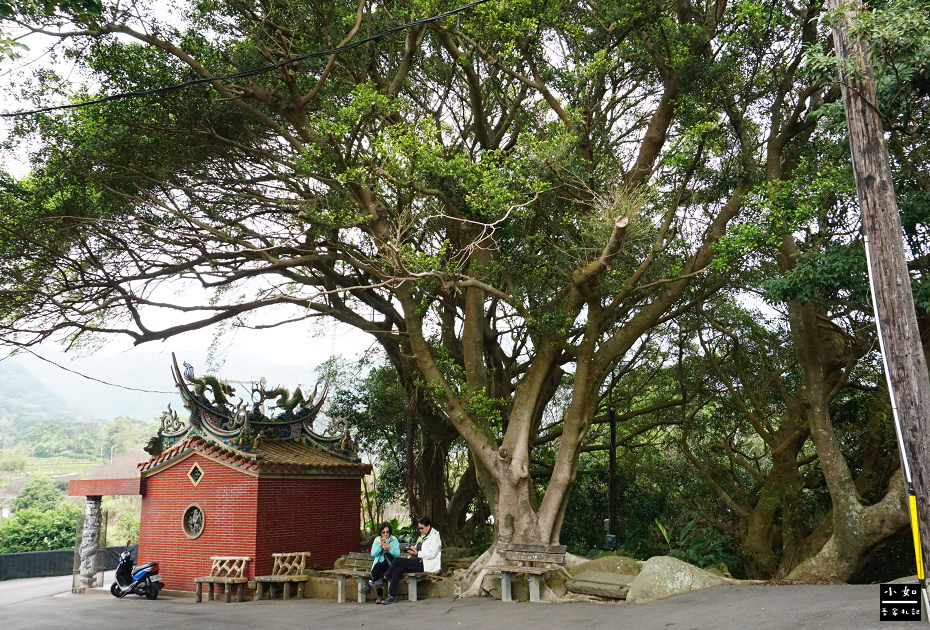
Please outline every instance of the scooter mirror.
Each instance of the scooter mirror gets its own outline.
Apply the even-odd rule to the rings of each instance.
[[[128,539],[126,542],[126,546],[128,547],[131,546],[131,539]]]

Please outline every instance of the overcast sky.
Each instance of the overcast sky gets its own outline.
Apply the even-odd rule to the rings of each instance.
[[[312,388],[317,379],[316,368],[331,357],[339,356],[348,361],[357,360],[373,343],[373,337],[348,327],[319,320],[310,321],[259,331],[239,330],[224,337],[218,345],[220,357],[225,357],[216,373],[223,378],[238,380],[256,380],[265,377],[271,386]],[[169,370],[172,352],[176,353],[179,363],[186,361],[192,364],[199,375],[207,372],[207,354],[215,335],[215,328],[182,334],[165,342],[133,347],[129,338],[115,338],[90,356],[80,357],[63,354],[59,345],[48,344],[35,348],[36,353],[68,368],[95,378],[129,387],[174,392]],[[104,420],[120,415],[149,419],[160,414],[170,401],[177,410],[181,402],[176,394],[148,394],[110,387],[75,375],[25,353],[20,354],[8,360],[26,369],[73,404]],[[22,41],[31,48],[18,61],[3,60],[0,66],[0,110],[11,111],[31,108],[33,104],[21,100],[15,76],[24,73],[29,74],[49,62],[45,52],[54,39],[31,35]],[[0,156],[0,167],[17,178],[28,174],[28,161],[22,152],[2,152]],[[77,78],[72,71],[73,62],[55,64],[56,71],[66,77]],[[11,123],[10,119],[0,119],[0,140],[7,138]],[[0,346],[0,357],[8,353]]]

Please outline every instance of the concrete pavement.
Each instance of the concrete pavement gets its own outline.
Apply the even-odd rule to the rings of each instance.
[[[70,593],[72,585],[72,575],[25,579],[20,579],[0,581],[0,608],[32,600],[42,600],[50,596],[63,593]]]
[[[69,629],[120,630],[189,628],[242,630],[252,628],[351,628],[379,630],[451,629],[538,630],[550,628],[676,630],[809,629],[816,630],[927,627],[917,622],[878,622],[878,585],[824,586],[782,586],[728,585],[682,595],[643,605],[628,605],[624,603],[508,604],[486,598],[433,599],[382,606],[314,599],[236,603],[206,602],[199,604],[188,598],[162,597],[153,602],[134,596],[119,600],[108,596],[71,594],[70,577],[0,582],[0,629]]]

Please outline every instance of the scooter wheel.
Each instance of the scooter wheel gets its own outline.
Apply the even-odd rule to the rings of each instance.
[[[123,598],[126,594],[121,591],[118,582],[113,582],[110,588],[110,591],[113,596],[117,598]]]
[[[148,600],[153,600],[157,599],[158,595],[158,588],[153,585],[146,587],[145,596]]]

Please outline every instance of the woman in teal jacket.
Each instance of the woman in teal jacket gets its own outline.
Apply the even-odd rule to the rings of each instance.
[[[373,582],[381,580],[385,572],[390,566],[393,560],[400,555],[398,539],[392,535],[393,530],[390,523],[384,522],[379,526],[379,536],[374,539],[370,553],[374,559],[369,583],[363,587],[362,591],[366,594],[371,590]],[[376,604],[381,604],[383,596],[383,587],[378,587]]]

